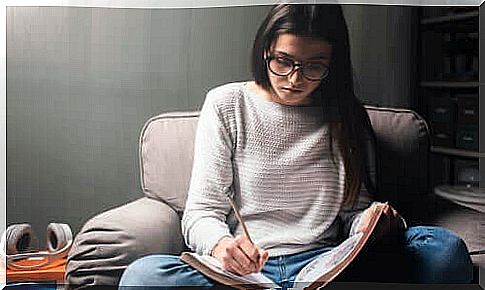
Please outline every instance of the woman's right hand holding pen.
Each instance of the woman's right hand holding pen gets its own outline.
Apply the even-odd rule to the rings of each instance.
[[[220,261],[224,269],[240,275],[246,275],[251,273],[260,272],[268,258],[268,252],[257,247],[244,235],[240,235],[235,238],[227,236],[222,238],[214,248],[211,254]]]

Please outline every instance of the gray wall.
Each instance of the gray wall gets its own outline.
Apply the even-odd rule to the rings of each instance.
[[[368,5],[349,5],[343,7],[349,28],[350,40],[352,51],[352,59],[355,73],[354,78],[356,95],[364,102],[381,106],[402,107],[413,107],[412,99],[415,87],[415,60],[417,45],[415,32],[417,21],[417,7],[411,7]]]
[[[9,7],[7,13],[7,223],[30,222],[43,240],[45,226],[51,221],[69,222],[75,232],[91,216],[103,210],[142,196],[139,184],[137,151],[139,130],[149,117],[164,111],[197,109],[203,101],[206,91],[219,84],[249,78],[248,56],[256,28],[267,11],[266,7],[242,7],[238,8],[157,10],[47,7]]]
[[[197,109],[202,104],[206,91],[222,83],[250,79],[249,56],[254,35],[268,8],[263,6],[249,7],[197,9],[125,9],[54,7],[7,7],[7,224],[26,222],[32,223],[43,245],[46,224],[51,221],[68,222],[76,232],[88,218],[102,211],[142,196],[139,184],[137,147],[139,130],[149,117],[164,111]],[[371,6],[345,6],[345,12],[349,23],[358,94],[364,101],[386,105],[406,106],[409,102],[411,67],[409,47],[410,32],[407,26],[412,20],[410,8]]]

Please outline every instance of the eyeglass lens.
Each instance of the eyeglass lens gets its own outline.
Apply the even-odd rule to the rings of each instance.
[[[291,59],[284,57],[273,57],[269,59],[268,67],[274,74],[282,76],[286,76],[293,72],[297,68],[295,67],[300,67],[302,73],[307,79],[314,80],[319,80],[327,76],[328,71],[328,67],[324,64],[319,62],[309,62],[301,64],[297,64]]]

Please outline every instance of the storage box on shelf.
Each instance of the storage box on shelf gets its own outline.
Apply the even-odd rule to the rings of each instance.
[[[479,165],[477,160],[461,159],[456,159],[455,163],[455,167],[454,176],[455,184],[459,185],[478,186],[479,180]]]
[[[428,114],[428,121],[431,128],[432,140],[432,144],[434,145],[446,147],[452,147],[454,142],[454,117],[455,113],[454,106],[448,92],[439,90],[441,91],[434,92],[430,91],[430,94],[435,93],[429,97]]]

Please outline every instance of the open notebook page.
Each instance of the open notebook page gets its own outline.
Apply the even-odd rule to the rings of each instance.
[[[330,270],[349,256],[357,245],[359,241],[363,235],[361,232],[357,234],[350,237],[344,241],[338,246],[327,252],[321,254],[314,260],[306,265],[298,274],[295,279],[295,286],[298,289],[302,289],[307,286],[311,284]]]
[[[203,256],[191,253],[192,256],[202,262],[213,271],[231,278],[235,280],[240,281],[243,283],[264,285],[265,287],[272,288],[279,288],[279,286],[272,281],[261,273],[253,273],[243,276],[238,275],[223,269],[219,261],[215,258],[211,256]]]

